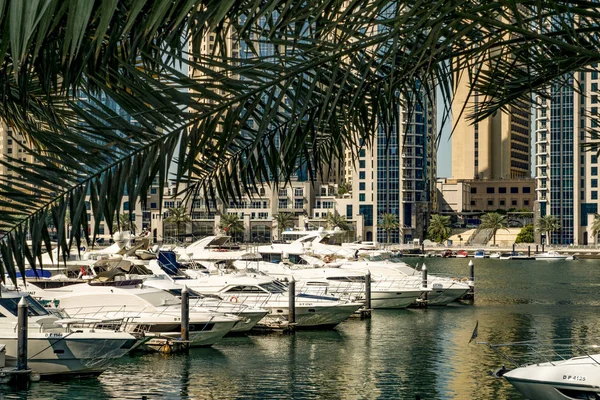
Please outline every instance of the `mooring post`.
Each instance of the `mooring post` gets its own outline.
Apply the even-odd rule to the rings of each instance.
[[[531,257],[531,247],[532,246],[528,245],[528,258]]]
[[[538,246],[536,243],[535,254],[538,254]]]
[[[512,256],[515,256],[516,254],[515,249],[516,243],[513,243],[512,248]]]
[[[27,347],[28,325],[28,304],[24,297],[21,298],[18,304],[18,323],[17,327],[18,331],[17,354],[17,370],[23,370],[27,369]]]
[[[187,349],[189,340],[189,293],[188,289],[185,284],[181,292],[181,340],[184,341],[183,348]]]
[[[472,260],[470,260],[468,265],[469,267],[469,280],[473,282],[474,282],[475,277],[474,276],[474,264]]]
[[[544,253],[545,244],[543,241],[541,245],[542,246],[542,250],[541,248],[542,253]]]
[[[288,306],[289,310],[288,321],[289,324],[294,324],[296,321],[296,310],[295,306],[296,296],[296,282],[293,276],[288,285],[289,300],[289,304]]]
[[[367,271],[367,273],[365,276],[365,287],[366,307],[367,311],[372,309],[372,304],[371,283],[371,276],[370,271]]]
[[[425,289],[429,288],[428,287],[428,275],[427,268],[425,263],[423,263],[422,266],[421,270],[422,274],[422,287]],[[425,301],[424,305],[427,305],[428,296],[428,292],[426,290],[423,294],[423,300]]]

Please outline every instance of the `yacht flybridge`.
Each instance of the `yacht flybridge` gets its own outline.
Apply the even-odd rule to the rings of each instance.
[[[138,339],[130,334],[125,332],[101,329],[94,327],[85,327],[84,320],[64,319],[50,313],[26,292],[9,290],[3,287],[0,302],[0,312],[3,318],[0,319],[0,343],[6,344],[6,358],[7,366],[15,366],[17,354],[17,313],[19,300],[23,297],[28,304],[28,367],[43,377],[62,375],[99,375],[115,360],[121,357],[134,347]],[[99,325],[104,321],[98,320]],[[72,327],[77,323],[77,328]]]
[[[241,250],[238,246],[231,244],[231,237],[224,235],[219,235],[215,236],[208,236],[190,244],[186,247],[177,247],[172,250],[182,257],[186,257],[196,261],[219,261],[245,259],[256,259],[260,257],[256,254],[245,250]]]

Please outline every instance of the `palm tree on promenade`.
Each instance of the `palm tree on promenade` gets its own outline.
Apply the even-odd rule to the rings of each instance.
[[[537,220],[536,225],[537,230],[544,236],[549,239],[548,234],[555,232],[561,229],[561,225],[559,219],[552,215],[548,215],[541,217]]]
[[[217,7],[207,0],[165,2],[157,0],[34,1],[8,0],[0,4],[0,28],[4,39],[2,48],[0,117],[10,130],[24,136],[26,160],[6,156],[1,161],[9,173],[0,178],[0,250],[3,265],[13,278],[15,270],[35,263],[43,249],[50,252],[48,215],[52,215],[60,252],[70,252],[63,219],[67,209],[71,214],[73,237],[77,243],[99,233],[101,222],[111,228],[124,196],[132,204],[145,203],[151,188],[158,184],[160,193],[170,178],[188,190],[189,198],[210,197],[226,201],[252,193],[259,182],[289,182],[301,166],[311,177],[328,170],[341,159],[358,160],[360,149],[376,140],[380,126],[397,126],[397,108],[415,109],[422,98],[437,96],[449,114],[456,74],[462,73],[482,99],[476,110],[464,110],[480,121],[517,100],[529,101],[532,91],[543,92],[552,81],[567,85],[572,74],[600,62],[600,11],[594,2],[490,2],[484,7],[470,0],[416,2],[373,0],[328,3],[324,14],[322,1],[304,2],[290,8],[289,3],[271,0],[224,2]],[[539,31],[539,15],[549,20],[553,29]],[[214,37],[212,50],[203,52],[201,44]],[[119,106],[119,111],[105,105],[104,98]],[[94,216],[94,226],[88,226],[88,212]],[[257,50],[270,49],[268,58]]]
[[[282,212],[274,215],[273,218],[277,225],[278,239],[282,240],[281,239],[282,231],[288,228],[294,228],[295,224],[296,217],[291,213]]]
[[[598,234],[600,231],[600,214],[595,213],[595,217],[594,220],[591,225],[590,227],[592,234],[594,237],[594,243],[598,245]]]
[[[381,216],[379,223],[379,225],[386,233],[386,243],[388,244],[390,243],[389,239],[391,231],[399,228],[398,216],[390,213],[386,213]]]
[[[481,218],[481,222],[480,227],[482,229],[491,229],[492,233],[493,241],[494,246],[496,243],[496,234],[499,229],[507,229],[508,223],[507,216],[496,212],[485,213]]]
[[[433,240],[438,243],[442,243],[448,239],[452,231],[451,224],[451,220],[450,216],[445,216],[438,214],[432,214],[429,223],[428,231],[428,236]]]
[[[175,207],[167,209],[169,215],[164,219],[164,222],[170,224],[175,224],[177,229],[176,234],[178,238],[180,235],[182,225],[184,228],[187,223],[191,222],[191,217],[189,216],[187,208],[183,206]]]
[[[243,220],[241,220],[237,214],[222,214],[219,226],[226,234],[231,236],[235,242],[237,239],[237,234],[242,233],[245,231]]]
[[[351,226],[347,220],[346,217],[335,213],[328,212],[326,216],[326,223],[328,228],[331,229],[338,228],[345,231],[350,230]]]

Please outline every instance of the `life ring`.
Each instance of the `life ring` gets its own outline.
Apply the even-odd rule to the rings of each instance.
[[[233,296],[230,298],[230,302],[234,302],[236,303],[238,302],[238,298],[237,296]]]

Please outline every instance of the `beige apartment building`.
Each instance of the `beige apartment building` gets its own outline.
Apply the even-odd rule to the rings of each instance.
[[[516,102],[510,106],[508,111],[498,111],[495,115],[475,123],[468,118],[479,103],[485,100],[482,96],[475,92],[470,92],[467,74],[463,72],[457,76],[457,83],[453,100],[452,113],[454,119],[452,139],[452,179],[501,179],[524,178],[531,176],[530,153],[531,144],[530,135],[531,129],[529,104],[522,102]]]
[[[535,179],[531,178],[524,179],[503,179],[473,180],[467,181],[470,186],[470,209],[481,211],[509,210],[511,209],[533,211],[536,196],[535,191]]]

